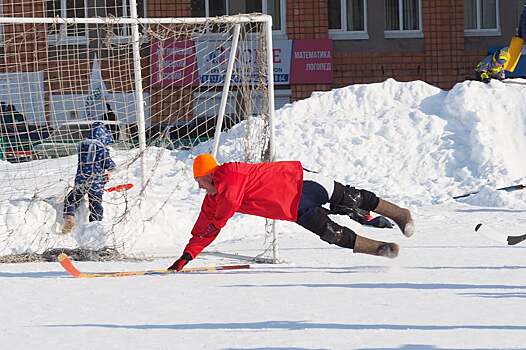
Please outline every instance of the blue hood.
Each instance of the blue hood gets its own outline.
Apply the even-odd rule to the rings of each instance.
[[[95,122],[91,125],[91,129],[89,137],[91,139],[96,139],[100,141],[105,145],[108,145],[114,143],[113,137],[111,132],[108,130],[103,122]]]

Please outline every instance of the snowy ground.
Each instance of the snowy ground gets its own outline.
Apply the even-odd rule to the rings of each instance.
[[[504,192],[494,188],[526,182],[524,151],[526,144],[526,81],[459,84],[447,93],[422,82],[400,83],[390,79],[381,84],[357,85],[323,93],[285,107],[277,113],[276,131],[278,159],[301,159],[305,165],[343,182],[372,190],[379,195],[409,207],[415,215],[417,231],[412,238],[405,238],[398,230],[366,228],[339,216],[338,220],[366,237],[399,242],[402,251],[396,260],[360,255],[328,244],[293,223],[278,223],[281,265],[252,265],[251,269],[227,272],[117,278],[75,279],[68,276],[57,263],[0,264],[0,349],[55,349],[59,347],[85,349],[523,349],[526,336],[526,280],[526,243],[511,247],[499,242],[507,236],[526,233],[526,191]],[[127,253],[168,257],[139,262],[76,263],[82,271],[136,270],[166,267],[178,256],[186,243],[202,197],[191,177],[191,161],[185,153],[152,150],[145,161],[158,164],[143,202],[131,207],[135,219],[114,225],[111,239],[127,245]],[[104,225],[81,224],[71,237],[59,237],[53,232],[61,181],[68,181],[74,169],[74,159],[44,163],[31,171],[39,174],[39,197],[32,195],[32,185],[19,183],[27,172],[0,163],[0,252],[5,253],[37,251],[56,246],[95,246],[109,243],[103,231],[123,212],[123,195],[105,195],[107,213]],[[210,249],[249,255],[257,254],[262,248],[262,219],[235,215]],[[239,263],[233,260],[202,254],[190,266]],[[488,237],[473,231],[479,221],[497,230]],[[480,193],[455,202],[452,196],[480,189]],[[28,191],[26,198],[16,198],[9,184]],[[127,168],[125,180],[137,182],[137,169]],[[132,200],[138,192],[137,185],[129,194]],[[127,159],[125,154],[115,153],[116,159]],[[234,152],[224,146],[225,155]]]
[[[511,209],[490,211],[467,206],[423,207],[419,214],[419,232],[409,240],[394,230],[365,229],[361,232],[371,237],[395,240],[402,245],[401,254],[395,261],[354,254],[348,250],[330,247],[306,231],[290,233],[297,238],[285,237],[281,240],[281,257],[288,262],[278,265],[252,265],[252,269],[235,272],[187,274],[158,277],[107,278],[78,280],[69,277],[54,263],[3,265],[0,277],[2,307],[0,331],[3,347],[11,349],[54,349],[61,347],[80,349],[446,349],[523,349],[526,330],[526,279],[524,259],[526,247],[506,247],[473,233],[472,224],[481,218],[505,220],[513,225],[524,220],[523,212]],[[143,263],[77,263],[83,271],[121,269],[129,270],[165,267],[171,260],[162,259]],[[241,253],[254,253],[246,247],[251,242],[239,242],[215,246]],[[202,255],[194,265],[237,262]]]

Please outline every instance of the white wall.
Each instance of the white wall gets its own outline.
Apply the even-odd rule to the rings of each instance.
[[[26,121],[30,123],[44,124],[46,122],[45,117],[45,106],[44,91],[43,72],[24,72],[20,73],[0,73],[0,101],[14,105],[19,112],[24,115]]]
[[[76,118],[81,120],[86,119],[85,112],[85,102],[87,95],[52,95],[50,103],[51,118],[51,122],[54,127],[68,121],[74,121]],[[134,99],[135,93],[113,93],[109,92],[108,101],[113,111],[120,122],[125,124],[134,123],[137,121],[135,100]],[[147,127],[149,124],[150,108],[149,97],[149,93],[144,93],[145,107],[145,116]]]

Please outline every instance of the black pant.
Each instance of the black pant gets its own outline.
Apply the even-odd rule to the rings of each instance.
[[[362,209],[368,211],[376,209],[379,200],[374,193],[365,190],[343,185],[337,182],[334,183],[334,190],[332,194],[328,194],[326,189],[318,183],[313,181],[304,181],[302,193],[298,209],[298,216],[297,223],[303,227],[319,235],[325,232],[329,218],[330,211],[322,207],[329,202],[332,208],[341,208]],[[346,210],[341,210],[341,214],[348,214]]]

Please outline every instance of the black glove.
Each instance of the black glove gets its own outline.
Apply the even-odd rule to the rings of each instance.
[[[184,252],[182,256],[173,263],[167,270],[171,270],[180,271],[187,263],[193,259],[191,255],[189,253],[185,252]]]
[[[368,225],[379,228],[393,228],[393,223],[386,218],[382,216],[378,216],[374,218],[366,223],[364,224],[367,225]]]
[[[369,212],[358,208],[354,209],[352,209],[347,213],[346,213],[350,218],[351,219],[363,225],[367,224],[367,218],[369,214]]]

